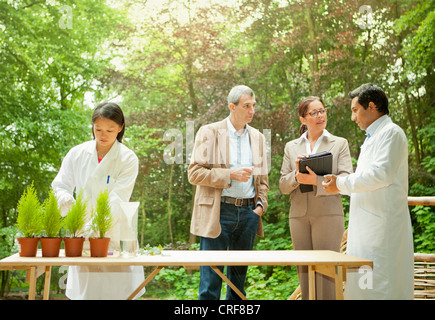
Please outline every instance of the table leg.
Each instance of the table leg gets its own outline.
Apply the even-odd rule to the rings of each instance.
[[[46,266],[45,269],[45,280],[44,287],[43,300],[49,300],[50,289],[51,273],[51,266]]]
[[[127,299],[127,300],[131,300],[147,285],[159,272],[163,267],[164,266],[158,266],[144,281]]]
[[[309,267],[308,265],[308,272],[309,290],[309,300],[316,300],[316,277],[315,266],[310,265]]]
[[[216,266],[211,266],[212,269],[228,284],[238,295],[242,300],[247,300],[246,296],[229,280]]]
[[[315,276],[316,272],[327,276],[333,278],[335,282],[336,300],[344,300],[343,289],[343,284],[345,277],[346,268],[342,266],[336,265],[318,265],[316,266],[309,266],[309,299],[313,300],[316,298],[315,289]]]
[[[28,300],[35,300],[36,292],[36,281],[37,277],[36,272],[37,268],[35,267],[30,267],[27,271],[27,282],[29,283],[29,287]]]
[[[335,280],[335,284],[336,300],[344,300],[343,287],[343,272],[346,272],[345,269],[344,270],[342,266],[336,266]]]

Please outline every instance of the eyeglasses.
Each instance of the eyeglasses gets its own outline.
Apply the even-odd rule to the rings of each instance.
[[[328,109],[321,109],[319,110],[314,110],[308,113],[311,117],[314,117],[318,115],[325,115],[327,113]]]

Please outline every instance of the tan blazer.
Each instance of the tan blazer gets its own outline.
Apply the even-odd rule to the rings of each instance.
[[[191,233],[203,237],[215,238],[219,236],[221,232],[220,219],[220,209],[222,190],[230,187],[230,177],[229,139],[226,118],[224,120],[201,127],[196,136],[194,148],[192,153],[191,162],[188,169],[188,178],[190,183],[197,186],[191,223]],[[254,184],[256,192],[255,203],[260,199],[264,207],[264,213],[267,209],[268,175],[266,146],[264,136],[258,130],[248,126],[248,130],[250,139],[254,169],[253,173],[254,177]],[[256,232],[260,236],[264,236],[261,218]]]
[[[290,207],[290,218],[305,216],[308,212],[311,216],[330,215],[343,215],[343,208],[340,194],[331,195],[323,190],[322,183],[324,180],[324,176],[318,176],[317,186],[314,186],[314,191],[305,193],[300,192],[299,184],[295,178],[295,173],[296,167],[295,163],[298,156],[307,153],[304,139],[299,138],[287,143],[285,147],[285,153],[282,166],[279,187],[282,193],[290,195],[291,206]],[[347,140],[343,138],[331,135],[329,136],[325,135],[321,143],[317,152],[328,151],[332,153],[333,159],[332,174],[339,175],[347,175],[353,172],[351,158]]]

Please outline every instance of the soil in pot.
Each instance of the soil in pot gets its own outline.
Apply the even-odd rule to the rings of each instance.
[[[62,240],[62,238],[58,237],[60,238],[40,238],[41,242],[42,256],[45,257],[58,257]]]
[[[66,257],[77,257],[82,256],[83,247],[85,239],[84,237],[80,237],[78,238],[64,238],[65,254]]]
[[[89,238],[90,244],[91,257],[106,257],[108,253],[109,244],[110,242],[110,238]]]
[[[39,241],[39,237],[34,237],[36,238],[19,238],[17,239],[19,244],[20,244],[20,251],[19,255],[22,257],[35,257],[36,255]]]

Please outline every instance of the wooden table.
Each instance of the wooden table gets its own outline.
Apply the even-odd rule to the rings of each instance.
[[[346,271],[350,268],[358,268],[362,266],[373,267],[373,262],[365,259],[349,256],[338,252],[318,250],[300,251],[293,250],[267,251],[187,251],[183,250],[173,251],[162,251],[162,255],[143,255],[127,258],[116,255],[104,258],[80,257],[69,258],[64,256],[63,250],[58,258],[43,258],[39,250],[37,257],[24,258],[16,254],[0,261],[0,270],[27,270],[27,280],[29,284],[29,300],[35,299],[36,287],[36,279],[45,272],[45,282],[43,299],[48,299],[49,295],[51,271],[51,266],[131,266],[135,265],[146,266],[157,266],[154,270],[136,290],[132,293],[128,299],[132,299],[144,287],[149,283],[162,268],[170,266],[189,267],[209,266],[243,299],[247,299],[216,266],[277,265],[299,265],[308,266],[309,284],[309,299],[315,299],[315,272],[320,273],[335,279],[336,293],[336,299],[343,299],[343,283],[346,279]]]

